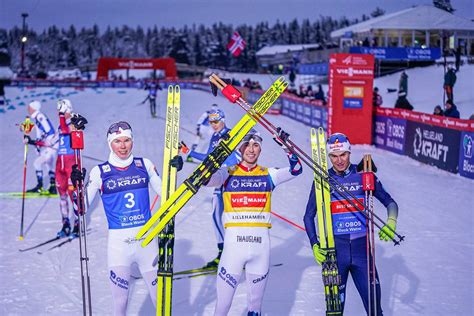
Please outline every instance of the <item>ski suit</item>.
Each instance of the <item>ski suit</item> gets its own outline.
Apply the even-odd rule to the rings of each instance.
[[[56,151],[54,147],[57,142],[57,137],[55,133],[55,130],[51,122],[46,115],[39,111],[35,111],[31,116],[34,121],[36,128],[36,139],[35,141],[36,145],[39,149],[39,155],[34,162],[34,166],[36,173],[37,178],[39,183],[43,184],[43,166],[45,166],[48,173],[50,177],[54,180],[54,168],[53,170],[54,159],[56,155]]]
[[[216,236],[217,242],[219,244],[224,242],[224,229],[222,221],[222,215],[224,211],[224,203],[222,193],[222,187],[214,189],[212,201],[213,211],[212,216],[213,220],[215,236]],[[224,127],[220,132],[216,132],[212,135],[207,153],[204,154],[196,152],[194,150],[189,153],[191,157],[202,161],[206,158],[209,153],[211,153],[218,144],[223,135],[224,135],[231,129]],[[238,164],[241,160],[241,156],[239,152],[235,151],[226,159],[222,167],[226,167]]]
[[[98,191],[100,194],[108,224],[108,244],[107,249],[109,277],[114,303],[114,315],[126,315],[131,267],[132,263],[136,263],[148,288],[151,299],[156,307],[156,285],[157,267],[154,262],[158,252],[158,243],[151,243],[143,249],[138,241],[134,239],[140,229],[151,217],[148,186],[150,185],[155,192],[161,192],[161,180],[152,162],[145,158],[134,157],[129,167],[121,168],[115,166],[109,161],[94,167],[91,171],[87,187],[87,193],[91,204]]]
[[[64,114],[59,113],[59,119],[60,123],[59,130],[59,136],[57,144],[57,153],[58,157],[56,161],[56,167],[55,172],[57,189],[60,196],[60,209],[63,220],[69,217],[68,194],[70,198],[74,208],[73,195],[74,187],[70,178],[72,167],[75,163],[74,151],[71,147],[70,129],[71,123],[66,121]]]
[[[209,119],[208,117],[211,110],[206,110],[199,118],[196,123],[196,138],[192,146],[192,150],[198,152],[204,152],[208,143],[209,138],[213,135],[214,131],[210,126]]]
[[[346,283],[350,272],[363,303],[367,312],[369,303],[368,292],[367,257],[366,230],[366,222],[365,218],[361,213],[356,211],[352,212],[349,202],[332,189],[331,192],[331,206],[333,229],[336,251],[338,269],[341,276],[340,294],[343,308],[345,303],[345,299]],[[329,169],[329,174],[346,188],[363,204],[365,199],[365,192],[362,187],[362,174],[357,172],[356,165],[352,163],[342,175],[338,175],[333,168]],[[315,220],[316,216],[316,204],[314,182],[313,182],[304,217],[304,222],[307,234],[311,244],[311,247],[318,242]],[[392,197],[388,194],[376,176],[374,195],[389,211],[389,215],[393,212],[398,212],[398,207]],[[383,315],[380,303],[380,285],[378,275],[376,273],[376,285],[377,315]],[[374,310],[371,315],[375,315]]]
[[[217,301],[214,315],[227,315],[231,306],[234,294],[239,282],[243,269],[245,269],[247,284],[248,311],[261,314],[261,306],[269,272],[270,254],[270,243],[269,228],[271,228],[271,195],[274,188],[279,185],[294,178],[301,173],[302,169],[297,169],[297,159],[293,157],[290,161],[290,167],[280,169],[274,168],[268,168],[257,165],[250,169],[241,164],[226,168],[219,169],[211,178],[208,186],[223,186],[224,212],[223,218],[225,231],[224,249],[219,264],[216,286],[217,290]]]

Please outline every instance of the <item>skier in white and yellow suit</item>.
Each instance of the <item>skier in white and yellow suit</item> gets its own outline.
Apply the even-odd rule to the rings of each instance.
[[[258,132],[251,130],[243,139],[239,149],[242,155],[242,162],[229,168],[222,168],[214,174],[207,185],[212,186],[223,186],[224,211],[223,220],[225,229],[224,248],[218,268],[217,283],[217,300],[215,315],[227,315],[232,303],[232,299],[240,279],[244,266],[248,287],[248,315],[261,315],[261,305],[269,270],[270,248],[269,228],[271,228],[271,195],[274,188],[278,185],[292,179],[303,171],[301,164],[295,155],[288,153],[290,167],[280,169],[263,167],[256,164],[261,152],[262,139]]]

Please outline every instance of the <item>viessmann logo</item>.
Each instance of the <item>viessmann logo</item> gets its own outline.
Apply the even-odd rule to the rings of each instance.
[[[231,196],[231,203],[232,207],[237,207],[235,208],[244,207],[265,207],[267,200],[267,198],[265,194],[235,194]]]
[[[124,62],[120,62],[118,63],[119,67],[136,68],[144,67],[148,68],[153,67],[153,63],[149,62],[139,62],[135,61],[131,60],[133,61]]]
[[[340,68],[336,69],[337,73],[340,74],[349,75],[347,76],[351,77],[355,75],[373,75],[373,70],[369,69],[355,69],[351,67],[347,68]]]
[[[443,134],[428,130],[422,130],[418,127],[415,131],[414,139],[413,144],[414,155],[417,157],[422,156],[445,162],[447,161],[447,154],[449,150],[448,146],[442,144],[443,140]]]

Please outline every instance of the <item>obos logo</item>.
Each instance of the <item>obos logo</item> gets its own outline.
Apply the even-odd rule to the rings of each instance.
[[[112,179],[111,179],[106,182],[106,186],[109,190],[113,190],[117,185],[116,181]]]
[[[467,158],[472,158],[473,154],[473,140],[469,135],[465,135],[463,141],[464,156]]]

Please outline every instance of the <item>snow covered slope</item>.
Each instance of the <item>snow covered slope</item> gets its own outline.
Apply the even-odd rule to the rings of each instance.
[[[474,182],[470,180],[370,146],[354,146],[352,160],[357,163],[364,153],[371,153],[378,167],[381,180],[400,206],[399,230],[407,239],[402,245],[395,247],[388,243],[377,242],[377,262],[382,284],[382,304],[386,315],[473,315],[473,228]],[[55,236],[60,227],[59,200],[51,198],[31,199],[26,200],[25,224],[26,236],[24,241],[18,241],[21,200],[0,198],[0,281],[2,288],[0,296],[0,315],[80,315],[81,308],[79,252],[77,240],[59,249],[40,255],[33,251],[21,253],[17,249],[30,246]],[[319,268],[314,261],[306,234],[274,217],[273,221],[271,261],[282,265],[271,270],[263,305],[263,315],[324,315],[324,296]],[[161,171],[162,159],[163,118],[151,119],[147,105],[136,105],[146,97],[145,92],[132,89],[88,89],[81,91],[62,89],[61,93],[70,97],[76,110],[89,119],[84,155],[105,160],[109,151],[104,133],[112,121],[126,120],[131,123],[135,134],[134,154],[152,159]],[[211,221],[211,190],[205,188],[177,215],[175,271],[200,266],[216,256],[216,246]],[[92,232],[88,235],[94,315],[110,315],[112,306],[106,258],[107,224],[101,202],[95,202],[87,217]],[[18,107],[0,115],[0,133],[3,144],[0,157],[0,192],[21,191],[23,151],[22,137],[15,124],[26,116],[26,107]],[[212,315],[215,303],[215,276],[175,281],[173,298],[175,315]],[[231,127],[240,117],[243,112],[220,97],[216,99],[208,92],[182,90],[182,123],[181,138],[188,144],[192,143],[195,119],[216,100],[226,112],[227,124]],[[276,189],[273,196],[273,210],[301,225],[313,175],[306,168],[302,176]],[[35,98],[44,99],[43,108],[54,124],[58,123],[55,111],[55,101],[44,93],[59,91],[42,88],[32,90],[7,88],[7,95],[15,100],[15,104]],[[144,283],[140,279],[133,281],[128,310],[130,315],[153,315],[154,311]],[[284,127],[298,144],[309,151],[309,128],[286,117],[267,116],[274,124]],[[265,136],[260,164],[267,166],[287,166],[287,159],[271,138]],[[363,307],[354,286],[350,283],[347,296],[346,315],[363,315]],[[230,315],[246,315],[246,285],[242,283],[236,293]],[[32,162],[36,155],[32,147],[29,152],[28,187],[35,184]],[[179,183],[195,168],[196,164],[186,164],[179,174]],[[97,162],[85,158],[85,165],[89,171]],[[378,202],[375,210],[384,217],[386,212]],[[163,104],[166,96],[160,91],[158,103]],[[159,111],[162,118],[165,112],[162,106]],[[416,75],[409,74],[411,81]]]

